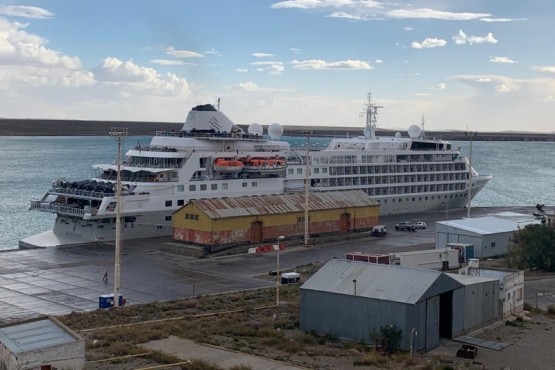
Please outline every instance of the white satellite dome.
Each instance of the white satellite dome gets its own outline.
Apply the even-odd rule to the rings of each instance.
[[[421,129],[418,125],[411,125],[408,129],[408,133],[409,137],[413,139],[418,138],[421,134],[422,130]]]
[[[395,138],[401,138],[401,133],[400,132],[396,132],[395,134]]]
[[[263,128],[261,124],[257,123],[252,123],[248,128],[248,133],[252,135],[256,135],[261,136],[263,133]]]
[[[268,130],[268,136],[269,136],[271,140],[279,140],[283,134],[283,127],[278,123],[273,123],[269,125]]]

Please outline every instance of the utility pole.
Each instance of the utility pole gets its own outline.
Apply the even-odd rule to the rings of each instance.
[[[305,200],[304,209],[304,241],[305,247],[309,247],[309,198],[310,176],[310,136],[314,134],[314,131],[302,131],[302,134],[305,134],[307,138],[306,149],[305,172],[305,189],[304,202]]]
[[[114,307],[119,307],[119,299],[121,284],[121,277],[120,262],[122,245],[121,228],[122,199],[121,168],[121,153],[122,145],[128,134],[128,128],[112,128],[109,135],[116,140],[118,145],[117,156],[117,170],[116,193],[116,226],[115,249],[114,281]]]
[[[471,213],[471,209],[472,187],[472,142],[477,133],[475,132],[467,132],[469,131],[465,132],[465,136],[469,139],[469,171],[468,180],[467,209],[467,218],[470,218]]]

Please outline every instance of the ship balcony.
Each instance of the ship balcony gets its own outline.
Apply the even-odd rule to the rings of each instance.
[[[82,208],[73,207],[59,204],[39,201],[32,201],[30,209],[44,212],[75,216],[83,217],[87,214],[96,214],[98,210],[96,208],[92,209],[90,207]]]

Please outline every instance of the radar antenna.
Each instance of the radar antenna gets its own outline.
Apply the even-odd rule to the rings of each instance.
[[[364,135],[366,139],[375,139],[376,137],[375,133],[376,129],[377,119],[377,112],[378,108],[383,108],[383,106],[378,106],[373,102],[371,93],[368,93],[368,99],[365,106],[365,111],[362,112],[361,115],[366,115],[366,126],[364,130]]]
[[[216,106],[217,111],[220,111],[220,98],[218,98],[217,101],[217,108]]]
[[[426,138],[424,127],[425,127],[425,120],[424,115],[422,115],[421,128],[421,136],[422,138]]]

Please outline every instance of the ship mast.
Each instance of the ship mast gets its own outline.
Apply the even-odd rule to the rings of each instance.
[[[378,108],[383,108],[383,106],[377,106],[372,100],[372,94],[368,92],[368,98],[367,102],[365,106],[365,112],[361,113],[366,115],[366,126],[364,132],[364,137],[367,139],[375,139],[377,134],[375,134],[377,123],[377,112]]]

